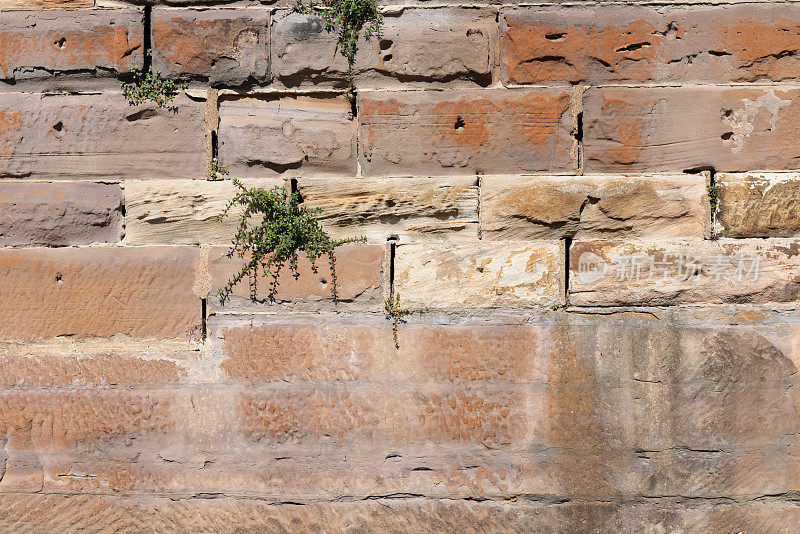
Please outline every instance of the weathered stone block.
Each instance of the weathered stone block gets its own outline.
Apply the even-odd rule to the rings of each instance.
[[[699,175],[658,175],[636,176],[591,175],[587,176],[552,177],[481,176],[481,229],[483,240],[553,240],[568,237],[588,239],[654,237],[703,237],[709,232],[710,218],[705,176]]]
[[[185,344],[179,347],[177,343],[149,343],[102,341],[75,342],[67,340],[56,340],[40,343],[0,343],[0,358],[4,371],[0,381],[0,386],[8,389],[45,388],[66,388],[152,386],[171,384],[186,380],[187,375],[186,365],[191,358],[192,351],[186,350]]]
[[[206,10],[155,8],[152,15],[153,64],[155,69],[160,70],[168,76],[206,80],[213,85],[242,85],[248,83],[264,83],[269,77],[269,9]]]
[[[130,244],[229,244],[234,236],[243,210],[241,206],[232,207],[227,217],[220,221],[215,218],[222,212],[237,190],[231,181],[143,180],[129,180],[124,182],[126,214],[125,243]],[[243,180],[246,187],[257,187],[269,190],[284,183],[282,179],[263,179],[259,180]]]
[[[220,366],[225,376],[232,380],[252,384],[316,381],[368,381],[377,383],[390,382],[407,384],[435,382],[449,384],[495,384],[545,382],[547,378],[539,362],[544,341],[541,329],[530,325],[480,324],[459,325],[403,324],[399,326],[400,348],[395,350],[390,323],[383,319],[340,320],[303,318],[278,318],[254,322],[252,318],[216,317],[210,321],[212,333],[224,358]]]
[[[25,182],[1,182],[0,187],[0,246],[36,245],[57,246],[118,242],[123,235],[122,189],[117,185],[81,182],[43,183]]]
[[[319,208],[323,210],[317,216],[323,227],[333,238],[344,238],[364,235],[369,241],[384,242],[391,236],[402,236],[404,241],[430,239],[476,238],[478,233],[478,189],[475,177],[443,178],[425,178],[335,179],[321,177],[298,180],[298,189],[306,206],[312,209]]]
[[[491,42],[495,34],[495,15],[486,10],[470,10],[455,8],[435,9],[406,9],[397,14],[386,14],[380,35],[367,40],[362,37],[359,41],[354,70],[356,84],[360,87],[367,86],[382,88],[388,83],[387,77],[403,82],[413,80],[424,82],[449,82],[462,81],[488,85],[491,81]],[[330,84],[342,86],[346,84],[347,61],[337,48],[337,32],[325,32],[325,23],[320,17],[286,11],[276,15],[272,27],[273,76],[285,86]]]
[[[800,134],[795,127],[800,117],[800,89],[764,87],[707,87],[636,88],[609,87],[586,90],[584,101],[584,159],[586,172],[635,172],[676,171],[705,168],[746,170],[767,168],[778,170],[800,168],[800,161],[792,148],[800,142]]]
[[[141,65],[143,57],[143,13],[138,10],[122,9],[118,10],[44,11],[15,11],[0,13],[0,80],[12,82],[28,79],[40,79],[73,74],[83,76],[115,76],[130,69],[130,65]],[[39,82],[47,85],[47,80]]]
[[[13,466],[15,452],[38,451],[60,452],[85,446],[96,447],[103,442],[115,442],[122,444],[149,434],[163,434],[175,425],[169,394],[153,392],[86,390],[63,392],[35,390],[27,391],[3,392],[0,396],[0,433],[10,441],[6,448]]]
[[[143,499],[139,496],[0,493],[0,502],[5,512],[0,518],[0,527],[8,531],[57,531],[69,534],[90,530],[98,525],[122,521],[133,530],[224,532],[231,529],[263,531],[273,529],[298,532],[318,530],[322,524],[332,531],[356,530],[383,533],[408,531],[480,533],[490,531],[511,533],[572,531],[577,532],[632,531],[739,532],[763,531],[772,532],[791,531],[791,526],[800,520],[800,512],[794,503],[771,500],[732,503],[652,503],[572,502],[555,504],[539,502],[510,502],[426,499],[417,497],[380,499],[372,498],[366,501],[292,504],[279,504],[241,497],[193,498],[178,499],[155,496]]]
[[[789,239],[765,240],[724,240],[712,241],[692,240],[664,242],[582,242],[573,244],[570,253],[570,283],[569,300],[572,305],[599,306],[645,305],[650,306],[705,303],[790,302],[796,300],[800,294],[800,280],[798,276],[800,243]]]
[[[338,300],[343,301],[365,300],[370,302],[379,296],[383,276],[384,246],[349,244],[335,250]],[[299,301],[332,301],[330,284],[331,274],[327,256],[323,256],[317,263],[318,271],[315,273],[305,255],[301,253],[298,265],[300,275],[296,278],[290,273],[288,265],[283,265],[275,294],[276,301],[280,302],[295,303]],[[245,260],[236,256],[228,257],[228,247],[212,247],[209,252],[209,268],[211,280],[209,303],[216,307],[221,306],[217,293],[245,264]],[[233,288],[232,294],[233,300],[226,305],[236,306],[248,301],[252,295],[251,282],[246,278]],[[268,302],[272,277],[263,277],[260,268],[255,279],[256,285],[255,298],[260,303]]]
[[[800,235],[800,175],[793,173],[718,173],[715,178],[718,200],[715,218],[715,229],[719,235],[729,237],[790,237]]]
[[[231,175],[241,177],[260,177],[278,174],[301,168],[303,173],[341,173],[351,175],[356,174],[356,127],[349,104],[342,97],[330,97],[287,96],[278,98],[227,100],[220,102],[219,158],[220,164],[230,169]]]
[[[204,104],[179,95],[174,101],[177,111],[150,103],[132,107],[119,92],[95,95],[54,95],[17,93],[0,95],[0,177],[9,178],[31,177],[60,179],[82,177],[118,179],[123,177],[138,178],[146,177],[205,178],[204,126],[203,121]]]
[[[480,91],[447,92],[359,93],[360,155],[363,172],[367,175],[426,173],[441,174],[473,174],[541,172],[573,172],[571,153],[573,145],[571,134],[572,118],[568,112],[572,92],[566,89],[544,89],[522,90],[491,89]]]
[[[100,248],[26,249],[0,249],[0,299],[4,304],[0,311],[0,340],[27,340],[66,336],[78,338],[95,337],[110,337],[121,333],[133,337],[186,338],[200,328],[201,314],[199,298],[193,292],[199,255],[197,250],[187,247],[143,247],[129,248],[106,247]]]
[[[749,82],[761,80],[777,81],[800,78],[800,62],[796,56],[800,48],[793,38],[800,30],[797,7],[789,3],[761,3],[756,5],[705,5],[672,7],[630,6],[573,6],[511,8],[502,10],[502,55],[503,77],[506,82],[519,84],[563,83],[566,79],[573,83],[600,84],[611,82],[643,83],[666,82]]]
[[[396,291],[400,296],[402,305],[414,310],[440,310],[469,312],[477,309],[500,308],[523,309],[549,307],[563,302],[563,245],[557,242],[522,242],[500,243],[481,242],[459,245],[401,245],[397,247],[395,274]]]

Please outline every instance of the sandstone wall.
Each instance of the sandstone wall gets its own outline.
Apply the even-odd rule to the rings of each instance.
[[[800,2],[541,2],[438,0],[380,1],[386,19],[382,36],[358,44],[353,105],[344,100],[347,65],[319,18],[293,13],[289,0],[0,0],[0,532],[531,532],[800,533],[800,315]],[[233,193],[232,177],[263,188],[281,185],[299,192],[332,236],[368,239],[337,251],[340,302],[330,299],[330,271],[301,264],[301,278],[283,277],[276,302],[251,301],[246,283],[223,305],[215,294],[241,265],[226,255],[237,221],[215,219]],[[190,83],[172,107],[128,106],[118,83],[149,49],[163,76]],[[413,312],[400,326],[396,350],[382,300],[393,293]],[[214,156],[231,174],[208,180]]]

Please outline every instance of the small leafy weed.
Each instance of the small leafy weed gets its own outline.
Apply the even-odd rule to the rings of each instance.
[[[150,62],[151,50],[145,50],[146,62],[147,66],[140,71],[135,65],[131,67],[131,75],[132,79],[130,83],[121,81],[121,90],[131,106],[139,105],[148,101],[156,103],[160,108],[172,102],[177,95],[179,90],[185,90],[189,87],[187,82],[177,82],[167,79],[162,79],[160,71],[154,71]]]
[[[365,38],[368,39],[374,35],[379,37],[382,26],[383,18],[375,0],[322,0],[318,2],[310,0],[307,5],[301,0],[297,0],[294,10],[299,13],[317,15],[325,21],[325,29],[328,33],[338,29],[338,40],[337,47],[339,52],[346,57],[348,63],[347,80],[350,88],[346,96],[349,101],[353,96],[353,70],[359,36],[363,30]]]
[[[226,167],[220,167],[217,158],[213,158],[211,164],[210,179],[215,180],[220,178],[220,176],[227,175],[229,174],[229,169]]]
[[[399,349],[398,332],[398,325],[400,320],[405,316],[410,314],[410,310],[400,307],[400,297],[398,293],[395,297],[394,302],[391,297],[385,299],[384,305],[385,309],[385,317],[393,322],[393,335],[395,347]]]
[[[708,194],[710,203],[711,211],[711,217],[713,222],[715,216],[718,203],[718,191],[716,185],[712,185],[708,187]]]
[[[232,183],[239,189],[217,218],[220,222],[234,205],[245,206],[228,257],[247,258],[245,265],[217,292],[222,303],[229,297],[235,285],[248,276],[250,280],[251,299],[256,300],[258,294],[256,286],[258,271],[265,277],[271,277],[268,299],[274,301],[278,286],[278,277],[286,263],[296,279],[300,276],[298,269],[298,254],[303,251],[310,262],[313,273],[318,271],[317,260],[323,255],[327,256],[331,274],[330,292],[333,298],[338,299],[334,249],[348,243],[367,241],[364,237],[334,240],[321,228],[315,216],[321,209],[311,210],[301,205],[301,199],[298,193],[289,194],[284,186],[277,186],[269,190],[245,187],[237,178]],[[250,219],[260,217],[260,221],[251,224]]]

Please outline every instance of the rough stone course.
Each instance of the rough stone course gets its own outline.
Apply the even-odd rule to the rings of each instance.
[[[356,174],[356,127],[349,104],[340,97],[299,96],[275,97],[227,100],[220,103],[219,151],[221,164],[230,170],[231,176],[251,178],[282,174],[299,169],[305,173],[316,174],[324,173]]]
[[[131,107],[120,92],[96,94],[48,94],[30,93],[0,94],[0,178],[43,178],[47,179],[84,178],[117,180],[123,178],[205,178],[203,131],[203,104],[184,96],[176,97],[174,109],[149,103]]]
[[[207,80],[212,85],[236,86],[267,81],[269,74],[269,11],[264,9],[210,10],[194,10],[159,8],[153,11],[152,19],[153,63],[155,68],[170,76]]]
[[[0,13],[0,81],[13,83],[24,79],[41,79],[41,86],[46,88],[51,81],[47,79],[57,75],[114,76],[129,71],[131,65],[140,65],[143,57],[143,13],[138,10],[86,10],[80,11],[12,11]]]
[[[84,245],[95,243],[115,243],[121,240],[123,233],[123,210],[124,204],[122,190],[119,185],[84,182],[15,182],[0,182],[0,246],[32,246],[36,245],[51,246]]]
[[[607,83],[718,83],[796,80],[800,75],[797,39],[800,30],[797,6],[791,3],[769,2],[722,6],[708,5],[680,5],[672,7],[621,5],[598,5],[588,2],[582,6],[570,6],[502,8],[502,65],[504,81],[514,84],[582,83],[596,85]]]
[[[382,35],[359,40],[350,102],[345,58],[320,18],[293,12],[290,0],[0,0],[0,499],[0,532],[515,532],[790,533],[800,521],[800,396],[798,165],[798,5],[784,1],[654,2],[377,0],[385,18]],[[286,187],[334,239],[366,237],[336,250],[339,299],[331,298],[332,273],[326,256],[314,267],[301,252],[297,278],[283,265],[274,302],[269,299],[270,278],[244,279],[224,303],[216,294],[246,261],[227,254],[245,207],[235,204],[228,219],[215,219],[235,193],[233,177],[250,187]],[[190,83],[171,103],[130,106],[119,89],[131,66],[151,67],[145,48],[152,48],[152,67],[167,79]],[[386,314],[387,298],[406,311],[395,323]]]
[[[614,87],[590,88],[586,91],[583,104],[584,122],[584,159],[586,172],[663,172],[705,169],[740,171],[767,169],[781,170],[799,168],[798,159],[793,149],[800,134],[794,127],[800,108],[797,98],[800,93],[797,88],[782,86],[692,86],[688,87]]]
[[[443,8],[439,9],[406,9],[399,13],[386,16],[380,37],[359,40],[354,73],[358,87],[384,88],[388,85],[398,85],[407,80],[446,83],[450,82],[487,85],[492,81],[492,41],[495,31],[495,15],[487,10]],[[328,86],[340,86],[344,85],[348,66],[346,58],[337,51],[336,32],[325,32],[324,20],[319,17],[286,11],[277,13],[272,28],[273,77],[288,88],[301,85]]]
[[[359,95],[360,161],[365,176],[402,175],[415,173],[452,174],[528,173],[532,172],[569,173],[574,170],[571,155],[573,140],[571,136],[572,118],[569,112],[571,92],[568,88],[546,89],[465,91],[381,93],[366,92]]]

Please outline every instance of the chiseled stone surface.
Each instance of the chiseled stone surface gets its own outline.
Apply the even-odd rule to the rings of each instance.
[[[714,177],[718,198],[718,203],[715,215],[716,231],[719,235],[727,237],[791,237],[800,235],[800,173],[779,173],[753,172],[751,173],[719,173]]]
[[[0,246],[24,246],[35,245],[58,246],[119,242],[123,233],[123,203],[122,190],[119,185],[87,182],[7,182],[0,182]]]
[[[54,75],[72,74],[98,76],[115,76],[130,69],[131,65],[140,65],[143,58],[143,13],[139,10],[124,10],[36,11],[13,11],[0,13],[0,80],[12,82],[27,79],[48,78]]]
[[[317,217],[323,227],[332,237],[341,238],[364,236],[371,241],[385,243],[390,236],[402,237],[403,241],[414,240],[467,238],[476,239],[478,234],[478,190],[476,177],[416,177],[339,179],[328,177],[298,179],[298,190],[306,207],[321,210]]]
[[[372,302],[380,295],[385,251],[383,245],[349,244],[336,248],[335,252],[338,299],[343,302],[354,301]],[[246,260],[234,256],[228,257],[229,247],[216,246],[210,248],[208,264],[211,280],[208,303],[215,309],[236,308],[242,305],[253,304],[257,306],[268,303],[272,278],[263,276],[260,269],[256,278],[256,302],[251,303],[251,282],[247,277],[234,287],[230,298],[224,306],[216,294],[244,265]],[[327,256],[321,257],[317,263],[318,271],[314,272],[304,253],[300,253],[298,265],[299,274],[297,278],[290,272],[288,264],[282,267],[275,296],[276,302],[295,303],[299,301],[332,301],[331,290],[331,274]]]
[[[153,64],[155,69],[163,71],[167,75],[206,80],[213,85],[237,86],[246,83],[265,83],[269,78],[269,9],[204,10],[156,8],[152,15]]]
[[[598,5],[508,8],[502,10],[502,63],[505,81],[516,84],[562,83],[566,81],[591,85],[606,83],[701,82],[712,83],[792,80],[800,77],[799,47],[795,38],[800,31],[797,6],[791,3],[760,2],[753,4],[720,6],[708,5],[665,7],[624,5],[606,6]]]
[[[156,496],[146,501],[128,496],[37,494],[9,494],[0,494],[0,504],[5,512],[0,516],[0,527],[11,531],[31,528],[37,531],[81,532],[103,525],[121,525],[134,532],[215,532],[227,534],[242,531],[289,531],[303,534],[314,532],[368,531],[380,534],[403,532],[462,532],[466,534],[499,531],[515,534],[570,531],[575,532],[633,531],[726,532],[784,532],[800,519],[800,513],[794,504],[763,501],[740,503],[697,503],[668,506],[656,503],[624,504],[605,502],[547,504],[539,502],[521,503],[459,501],[433,501],[417,498],[392,499],[388,498],[346,503],[282,504],[267,503],[257,499],[217,498],[198,498],[174,500]],[[46,515],[39,510],[50,510]]]
[[[317,381],[353,382],[359,380],[460,384],[519,383],[545,380],[543,369],[535,362],[541,351],[543,337],[540,329],[524,325],[480,324],[459,325],[403,324],[399,326],[400,350],[394,348],[390,323],[384,320],[323,320],[312,318],[277,318],[255,324],[251,321],[227,317],[214,319],[211,323],[212,333],[224,358],[220,366],[226,378],[247,384]]]
[[[394,79],[395,83],[410,79],[426,82],[463,82],[485,85],[491,82],[491,64],[490,41],[496,34],[495,15],[487,10],[451,8],[431,9],[407,9],[395,14],[386,13],[380,35],[367,40],[363,36],[359,41],[354,70],[357,85],[383,88]],[[275,16],[272,28],[273,77],[287,87],[303,85],[342,85],[346,83],[347,59],[337,50],[337,32],[326,32],[324,20],[316,16],[284,11]]]
[[[0,299],[4,304],[0,311],[0,339],[21,341],[66,336],[78,338],[109,337],[120,334],[143,338],[187,338],[198,333],[201,323],[200,298],[194,294],[199,255],[198,250],[188,247],[142,247],[132,248],[110,247],[82,247],[54,249],[0,249]]]
[[[436,92],[428,91],[388,93],[374,92],[359,92],[360,157],[363,173],[369,176],[421,174],[476,174],[541,172],[570,173],[574,171],[571,156],[574,141],[571,135],[572,115],[568,112],[572,95],[570,88],[520,90],[496,89]]]
[[[767,240],[745,240],[723,239],[713,241],[689,240],[615,242],[611,241],[587,241],[573,243],[570,252],[569,278],[569,304],[584,306],[621,306],[632,305],[655,306],[689,304],[794,302],[800,295],[800,244],[797,240],[776,238]]]
[[[122,178],[205,178],[205,153],[203,115],[205,104],[180,95],[173,102],[178,111],[151,103],[131,107],[119,91],[97,94],[62,94],[20,93],[0,95],[0,178],[105,178],[115,180]]]
[[[747,170],[762,169],[782,170],[800,168],[800,159],[793,148],[800,142],[800,134],[795,127],[800,116],[800,88],[784,86],[691,86],[685,87],[607,87],[586,89],[583,102],[584,130],[584,164],[587,173],[614,172],[678,172],[689,169]]]
[[[633,176],[599,175],[550,177],[542,176],[481,176],[481,232],[484,240],[560,239],[566,237],[584,239],[696,237],[701,238],[708,234],[710,223],[710,209],[705,175],[651,175]]]
[[[235,235],[243,209],[240,205],[233,206],[223,221],[216,220],[237,191],[231,180],[209,181],[167,180],[128,180],[124,182],[126,215],[125,243],[130,245],[147,244],[230,244]],[[245,187],[257,187],[269,190],[276,186],[284,186],[284,180],[278,179],[243,180]]]
[[[401,245],[397,247],[395,262],[395,291],[399,293],[402,305],[414,310],[438,310],[470,312],[475,309],[496,308],[520,309],[548,307],[563,303],[563,243],[554,242],[482,242],[453,245],[437,244]]]
[[[48,388],[79,389],[89,387],[120,387],[165,385],[187,381],[187,365],[192,358],[192,352],[186,349],[185,344],[145,343],[128,340],[115,342],[106,340],[94,341],[49,340],[41,343],[0,343],[0,360],[5,371],[0,380],[0,386],[7,389]]]
[[[352,116],[350,104],[342,97],[301,96],[293,96],[224,100],[220,102],[219,154],[220,164],[230,170],[231,176],[256,178],[279,174],[298,169],[305,174],[333,173],[354,175],[357,169],[356,152],[356,125]]]

